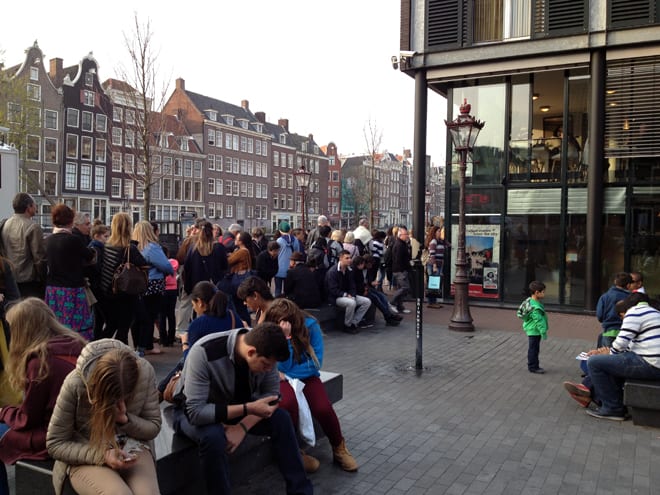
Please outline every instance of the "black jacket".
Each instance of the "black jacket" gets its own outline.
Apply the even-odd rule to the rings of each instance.
[[[356,294],[356,290],[355,281],[352,269],[349,266],[343,274],[338,268],[338,263],[330,268],[326,274],[326,285],[328,298],[333,304],[337,298],[342,297],[346,294],[348,294],[354,297]]]
[[[273,277],[277,274],[278,268],[278,257],[273,258],[268,251],[262,251],[257,255],[255,265],[256,270],[259,277],[266,282],[270,283]]]
[[[406,272],[410,270],[411,254],[407,243],[398,238],[397,238],[393,246],[392,251],[392,272]]]
[[[303,264],[298,264],[293,268],[288,270],[284,283],[284,293],[288,299],[292,300],[301,308],[316,308],[320,307],[323,301],[321,291],[315,273],[310,268]]]

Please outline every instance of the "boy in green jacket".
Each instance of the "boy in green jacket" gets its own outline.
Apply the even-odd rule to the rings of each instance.
[[[544,307],[541,301],[545,295],[545,284],[539,281],[532,281],[529,285],[531,296],[522,302],[517,312],[517,316],[523,320],[522,326],[528,337],[528,369],[531,373],[542,374],[546,371],[539,366],[539,359],[540,341],[547,338],[548,322]]]

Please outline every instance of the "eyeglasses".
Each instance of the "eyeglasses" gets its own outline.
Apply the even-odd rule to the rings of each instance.
[[[634,279],[630,282],[633,283],[641,283],[641,280],[637,279]]]

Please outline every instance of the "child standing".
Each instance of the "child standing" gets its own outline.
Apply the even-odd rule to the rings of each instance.
[[[528,369],[531,373],[542,374],[546,372],[539,365],[539,359],[540,341],[547,338],[548,323],[544,307],[541,301],[545,295],[545,284],[539,281],[532,281],[529,286],[531,296],[522,302],[517,312],[517,316],[523,320],[522,326],[528,337]]]

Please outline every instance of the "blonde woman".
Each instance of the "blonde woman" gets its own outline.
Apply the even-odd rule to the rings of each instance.
[[[343,244],[343,249],[349,252],[352,260],[356,258],[359,254],[359,250],[355,242],[355,237],[353,232],[350,231],[345,234]]]
[[[127,213],[121,212],[113,216],[111,224],[111,235],[104,247],[103,264],[101,272],[101,288],[103,295],[102,303],[106,319],[106,327],[103,333],[104,337],[114,337],[124,343],[128,343],[128,331],[135,312],[138,296],[123,293],[113,294],[113,277],[118,267],[130,258],[130,263],[147,270],[148,264],[140,252],[136,244],[131,243],[132,227],[132,221]],[[132,339],[137,342],[135,334]]]
[[[328,256],[331,269],[332,266],[337,264],[339,260],[339,253],[344,249],[342,244],[344,236],[341,230],[334,230],[331,234],[330,240],[328,243]]]
[[[293,302],[282,298],[272,301],[265,313],[264,321],[279,324],[288,342],[289,352],[289,359],[277,363],[280,376],[280,390],[282,397],[279,407],[289,412],[294,425],[298,425],[298,403],[293,390],[286,377],[300,379],[305,385],[303,392],[309,405],[312,416],[317,420],[329,440],[333,450],[333,460],[343,469],[350,472],[357,471],[358,465],[351,453],[347,450],[338,419],[320,377],[320,372],[324,352],[322,331],[317,320],[306,314]],[[315,472],[319,466],[319,461],[303,453],[303,463],[307,472]]]
[[[154,347],[153,338],[153,329],[160,308],[165,287],[165,276],[174,274],[173,268],[159,243],[155,232],[150,222],[146,221],[140,221],[135,226],[132,237],[145,260],[150,266],[148,273],[148,286],[146,292],[139,298],[136,310],[136,332],[138,336],[137,347],[139,355],[150,354],[159,354],[163,352],[159,349]],[[159,329],[160,335],[160,342],[163,344],[167,342],[167,336],[166,329]]]
[[[159,434],[161,418],[153,366],[145,360],[136,356],[129,347],[115,340],[102,339],[89,344],[83,349],[75,369],[64,381],[48,428],[47,441],[48,452],[56,461],[53,471],[53,484],[57,495],[61,494],[67,475],[75,492],[80,495],[120,494],[159,495],[152,440]]]
[[[74,369],[77,358],[86,342],[82,336],[59,323],[54,313],[43,300],[31,297],[20,302],[11,307],[6,315],[11,331],[11,346],[8,360],[4,365],[10,383],[15,390],[23,395],[22,404],[15,406],[5,406],[0,409],[0,494],[9,494],[5,464],[13,464],[20,459],[46,459],[48,455],[46,448],[46,431],[62,384],[66,376]]]

